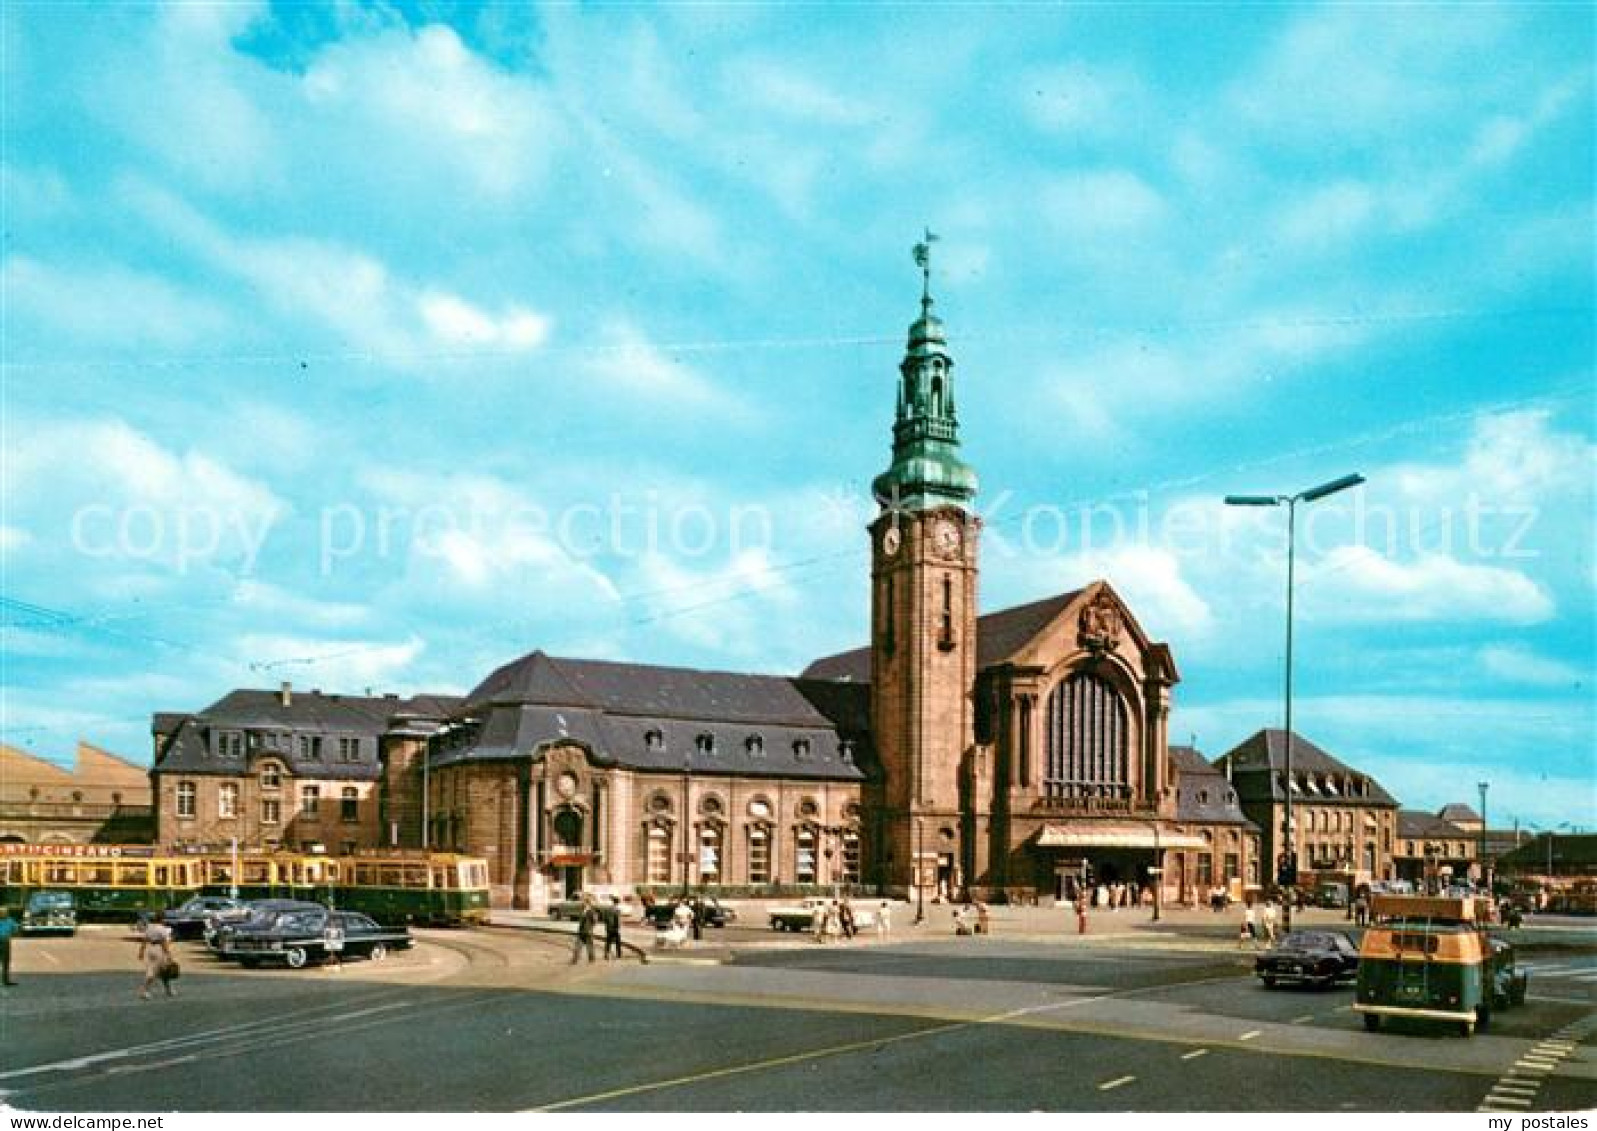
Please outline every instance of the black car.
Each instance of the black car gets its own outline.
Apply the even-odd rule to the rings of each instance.
[[[289,911],[310,911],[327,910],[323,904],[299,900],[270,898],[250,901],[244,904],[243,914],[219,915],[209,917],[203,930],[206,945],[214,952],[223,957],[227,957],[228,942],[236,929],[246,926],[258,926],[268,923],[278,915]]]
[[[1312,930],[1290,932],[1271,950],[1259,956],[1255,964],[1255,972],[1262,980],[1266,988],[1272,988],[1279,982],[1292,982],[1329,987],[1338,981],[1355,977],[1358,969],[1358,948],[1347,935],[1339,932]]]
[[[164,913],[163,921],[170,929],[174,939],[201,938],[207,929],[220,922],[234,921],[247,917],[249,906],[241,900],[224,896],[201,895],[192,897],[181,905]]]
[[[737,919],[736,910],[722,905],[714,896],[687,900],[690,906],[697,905],[704,925],[712,927],[723,928]],[[645,910],[646,921],[657,929],[670,927],[676,907],[682,900],[668,900],[650,905]]]
[[[267,962],[281,962],[295,969],[329,958],[328,931],[330,925],[336,926],[343,935],[342,958],[362,957],[381,962],[391,950],[410,949],[414,940],[406,927],[383,927],[365,914],[318,908],[281,911],[268,919],[251,921],[231,927],[222,956],[252,968]]]

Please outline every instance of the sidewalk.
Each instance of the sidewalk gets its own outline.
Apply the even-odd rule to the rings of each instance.
[[[1098,945],[1113,941],[1132,949],[1147,948],[1236,953],[1243,906],[1236,904],[1219,913],[1206,908],[1160,908],[1160,919],[1153,920],[1151,907],[1089,911],[1087,935],[1078,934],[1075,913],[1070,907],[999,905],[989,907],[992,938],[1064,945]],[[871,927],[847,943],[817,944],[811,935],[766,930],[766,904],[749,901],[737,905],[739,923],[731,929],[706,928],[703,939],[679,949],[657,949],[654,930],[634,920],[623,925],[623,941],[629,956],[648,962],[706,964],[732,962],[738,952],[808,949],[831,945],[853,948],[883,945]],[[914,925],[916,906],[896,901],[892,906],[891,929],[886,945],[955,938],[951,904],[925,904],[923,923]],[[570,936],[576,926],[532,911],[494,910],[492,925]],[[1294,913],[1294,926],[1351,931],[1353,924],[1341,910],[1305,909]]]

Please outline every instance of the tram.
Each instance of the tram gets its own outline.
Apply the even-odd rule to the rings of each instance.
[[[486,860],[455,854],[397,850],[335,856],[313,853],[172,852],[145,845],[33,845],[0,843],[0,903],[18,907],[35,891],[48,890],[72,893],[80,919],[127,919],[175,907],[196,894],[234,895],[243,899],[278,897],[311,900],[366,913],[382,922],[450,925],[486,921],[490,907]]]

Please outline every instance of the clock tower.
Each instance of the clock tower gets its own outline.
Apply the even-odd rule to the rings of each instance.
[[[961,764],[974,742],[972,694],[976,671],[976,619],[979,519],[971,510],[978,479],[959,455],[952,358],[929,292],[929,247],[923,242],[915,250],[924,274],[920,316],[911,326],[898,380],[891,466],[872,483],[880,512],[869,528],[872,544],[871,714],[874,744],[881,766],[877,862],[889,887],[912,894],[918,882],[929,895],[940,888],[953,895],[964,883],[960,786]]]

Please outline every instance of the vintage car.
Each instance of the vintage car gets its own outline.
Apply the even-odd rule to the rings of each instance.
[[[1266,988],[1273,988],[1279,983],[1292,983],[1330,987],[1339,981],[1356,977],[1359,963],[1358,949],[1348,936],[1339,932],[1311,930],[1299,930],[1286,934],[1276,946],[1256,959],[1255,972]]]
[[[689,904],[698,903],[703,923],[707,926],[722,928],[737,920],[737,912],[712,896],[708,897],[693,897],[688,900]],[[644,909],[644,921],[657,928],[664,928],[670,925],[677,905],[682,900],[674,899],[654,903]]]
[[[778,931],[802,932],[812,930],[817,910],[838,901],[825,897],[807,897],[795,905],[781,905],[771,908],[768,913],[771,928]],[[851,903],[856,930],[875,926],[875,911],[858,903]]]
[[[362,957],[381,962],[391,950],[409,949],[414,940],[406,927],[383,927],[365,914],[316,908],[280,912],[268,919],[250,921],[232,927],[222,957],[238,960],[244,967],[253,968],[267,962],[281,962],[295,969],[329,958],[328,937],[330,923],[340,929],[343,937],[342,958]]]
[[[208,928],[217,923],[242,919],[248,915],[249,907],[244,901],[225,896],[199,895],[164,913],[163,920],[175,939],[201,938]]]
[[[611,895],[585,892],[570,898],[551,901],[548,908],[548,916],[554,920],[577,920],[581,915],[585,900],[590,900],[594,906],[601,909],[610,904]],[[632,895],[624,894],[619,896],[622,920],[635,921],[641,917],[641,913]]]
[[[1366,931],[1362,942],[1354,1010],[1362,1015],[1366,1029],[1377,1030],[1385,1017],[1453,1023],[1465,1037],[1488,1024],[1494,1011],[1524,1004],[1529,974],[1516,968],[1513,944],[1488,934],[1479,910],[1482,900],[1432,897],[1378,897],[1374,900],[1377,923]]]
[[[235,930],[242,926],[253,925],[269,921],[284,912],[326,910],[322,904],[300,900],[269,898],[245,902],[243,914],[224,917],[212,916],[204,926],[204,938],[208,949],[226,958],[228,942]]]
[[[57,933],[71,935],[75,933],[77,922],[76,902],[71,892],[42,890],[32,893],[25,903],[20,928],[23,934]]]

